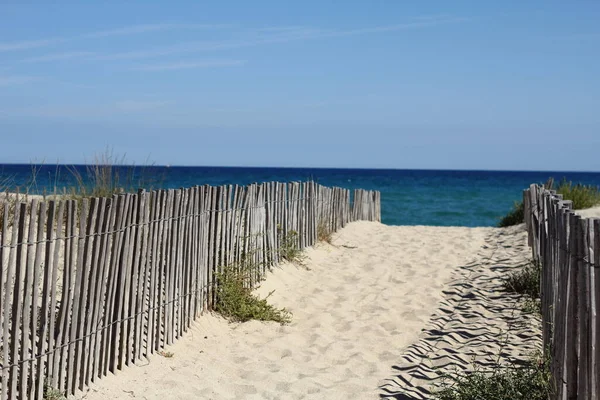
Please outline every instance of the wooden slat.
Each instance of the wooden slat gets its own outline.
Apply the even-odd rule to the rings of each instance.
[[[157,338],[159,329],[158,320],[158,288],[160,276],[159,274],[160,254],[160,239],[159,230],[161,214],[162,200],[162,192],[154,191],[151,196],[152,207],[151,208],[151,218],[150,230],[152,238],[152,242],[148,249],[149,257],[151,262],[150,269],[149,294],[149,306],[148,327],[146,340],[147,342],[147,351],[146,355],[153,354],[156,349]]]
[[[57,302],[58,300],[57,285],[59,274],[59,265],[61,249],[60,241],[62,240],[64,249],[65,235],[65,210],[68,202],[60,201],[58,207],[58,215],[56,219],[56,245],[54,246],[53,253],[47,253],[47,261],[52,260],[52,264],[47,264],[52,266],[52,271],[50,283],[50,296],[48,348],[51,352],[48,361],[48,374],[50,377],[50,383],[53,388],[59,388],[59,364],[62,354],[62,350],[59,346],[60,342],[55,334],[56,330],[62,326],[56,317]],[[49,227],[48,230],[54,231],[53,227]]]
[[[69,355],[69,335],[71,323],[72,297],[74,292],[75,276],[75,268],[77,247],[75,241],[77,208],[77,202],[73,200],[69,200],[66,204],[67,209],[64,236],[64,256],[62,280],[62,287],[60,293],[60,306],[59,310],[56,344],[60,349],[60,355],[55,361],[55,368],[58,378],[57,389],[62,392],[67,392],[68,357]]]
[[[600,398],[600,312],[600,227],[600,219],[595,219],[593,222],[594,235],[593,250],[593,256],[594,268],[592,269],[593,283],[594,288],[591,292],[594,296],[591,304],[592,326],[593,331],[592,336],[593,337],[592,346],[593,355],[592,372],[591,376],[593,377],[592,388],[592,392],[596,398]]]
[[[125,262],[123,272],[124,280],[121,293],[122,300],[119,319],[121,321],[119,335],[119,370],[130,363],[132,350],[130,346],[132,337],[130,334],[132,322],[131,317],[132,278],[135,269],[134,262],[134,255],[136,251],[135,244],[137,211],[138,207],[137,195],[129,195],[131,203],[125,235],[124,250],[125,250],[124,257]]]
[[[600,292],[600,286],[596,286],[596,282],[597,264],[595,258],[596,246],[595,248],[596,236],[595,225],[599,219],[589,219],[588,226],[588,238],[587,259],[589,263],[586,267],[588,269],[589,291],[588,304],[589,344],[588,348],[589,356],[588,370],[589,382],[588,389],[591,400],[598,400],[600,388],[597,381],[600,374],[598,367],[598,355],[597,351],[598,347],[597,308],[597,297]]]
[[[185,268],[184,279],[184,316],[183,331],[186,332],[194,319],[194,308],[196,292],[194,279],[196,270],[195,249],[197,241],[195,229],[196,227],[196,198],[197,192],[195,187],[188,189],[188,199],[186,211],[186,222],[184,234],[185,240],[185,251],[184,264]]]
[[[134,196],[130,194],[125,194],[129,207],[126,216],[126,223],[124,233],[123,249],[120,268],[118,291],[116,302],[116,306],[117,314],[114,333],[114,339],[116,359],[116,368],[121,369],[126,365],[128,349],[127,348],[127,340],[129,321],[129,296],[132,266],[133,238],[132,226],[137,207],[137,203]]]
[[[150,263],[147,256],[151,237],[150,228],[150,203],[151,195],[142,190],[137,193],[141,199],[139,210],[141,210],[140,217],[141,231],[138,236],[141,244],[140,267],[139,265],[140,277],[137,289],[136,306],[135,310],[136,314],[135,321],[135,346],[136,348],[135,359],[141,359],[143,355],[147,354],[147,343],[144,343],[143,339],[148,328],[148,322],[149,316],[147,302],[147,298],[149,290],[148,285],[150,278]]]
[[[178,339],[182,333],[182,305],[184,300],[183,293],[183,284],[182,277],[184,265],[183,252],[184,233],[183,228],[185,224],[184,212],[186,205],[187,194],[185,190],[179,190],[180,196],[180,201],[177,208],[178,217],[177,222],[177,228],[175,232],[176,244],[175,248],[176,252],[175,261],[175,273],[174,278],[175,296],[173,305],[175,318],[174,323],[174,340]]]
[[[209,226],[208,249],[207,282],[208,288],[208,297],[209,309],[213,309],[215,302],[214,279],[214,273],[217,262],[216,260],[217,218],[217,201],[218,193],[220,188],[216,187],[209,187],[209,194],[210,199],[209,208]]]
[[[44,264],[42,285],[40,315],[40,324],[37,348],[37,354],[40,355],[49,352],[47,356],[38,358],[36,368],[36,380],[37,384],[35,396],[36,399],[42,399],[44,394],[44,381],[46,377],[51,377],[52,373],[51,362],[51,353],[54,349],[49,346],[50,335],[48,327],[49,323],[49,305],[52,296],[51,292],[55,290],[55,283],[52,279],[53,263],[53,255],[55,243],[55,232],[54,227],[55,207],[56,203],[52,201],[42,204],[42,209],[47,208],[47,214],[43,210],[41,215],[47,215],[47,223],[41,227],[46,229],[45,239],[48,241],[44,249]],[[48,379],[49,383],[52,379]]]
[[[11,331],[12,336],[10,344],[5,344],[10,347],[10,363],[15,366],[10,369],[10,379],[11,381],[9,398],[18,396],[19,371],[21,367],[21,360],[19,350],[21,344],[19,340],[21,330],[24,277],[26,259],[23,254],[26,249],[26,245],[24,243],[24,239],[26,227],[27,206],[24,202],[15,206],[20,208],[19,217],[19,221],[12,226],[14,230],[16,226],[18,232],[16,240],[11,243],[16,247],[16,261],[14,294],[13,298],[11,319],[12,324]],[[7,279],[7,285],[11,281]]]
[[[588,223],[587,219],[579,219],[577,255],[578,303],[579,336],[578,347],[578,396],[582,399],[588,399],[590,396],[588,384],[589,384],[589,378],[588,374],[589,370],[589,303],[589,266],[585,263],[588,250]]]
[[[85,285],[85,259],[84,261],[87,227],[88,223],[87,218],[89,207],[89,199],[83,199],[79,219],[79,226],[77,244],[77,257],[75,267],[75,282],[73,295],[72,310],[69,333],[68,334],[68,356],[66,378],[67,376],[67,391],[74,394],[77,386],[77,380],[79,371],[78,367],[77,358],[80,354],[78,349],[80,342],[78,339],[80,335],[79,333],[83,326],[80,322],[81,311],[81,306],[83,303],[83,293]]]
[[[33,283],[34,267],[35,247],[37,247],[36,240],[36,232],[39,204],[38,200],[34,199],[31,204],[29,215],[26,255],[23,290],[22,316],[20,350],[20,359],[24,362],[21,364],[19,388],[19,395],[22,400],[28,396],[28,388],[30,384],[30,361],[25,361],[30,359],[33,354],[32,350],[33,346],[30,333],[35,332],[31,328],[32,299],[34,288]]]
[[[38,327],[38,320],[42,321],[40,313],[44,311],[40,306],[40,281],[42,274],[42,258],[45,248],[45,233],[47,206],[46,202],[42,202],[40,208],[37,227],[37,231],[35,251],[33,288],[32,311],[30,323],[30,329],[32,337],[31,357],[39,356],[43,353],[39,350],[41,342],[43,347],[42,337],[40,335],[42,327]],[[43,392],[43,377],[44,371],[40,370],[41,364],[37,361],[43,359],[33,360],[31,364],[31,372],[29,392],[29,399],[40,398],[41,400]]]
[[[0,231],[0,331],[2,342],[3,344],[8,338],[4,338],[3,331],[4,321],[5,317],[3,303],[4,305],[4,300],[5,280],[4,276],[8,267],[8,260],[5,260],[5,256],[9,251],[7,238],[9,233],[8,232],[9,204],[4,201],[0,202],[0,209],[3,213],[0,217],[2,222],[2,228]],[[2,371],[0,371],[0,379],[2,379]],[[3,361],[2,367],[8,361]],[[0,382],[0,388],[3,386]]]
[[[15,268],[18,250],[16,244],[18,243],[22,225],[21,222],[25,219],[21,217],[22,209],[18,203],[14,209],[14,213],[8,263],[6,267],[6,278],[5,282],[3,308],[4,320],[2,336],[3,340],[3,351],[2,358],[5,365],[2,371],[2,389],[0,393],[1,400],[9,399],[11,395],[15,393],[15,389],[12,385],[16,385],[16,379],[17,367],[7,367],[15,363],[13,347],[13,342],[17,341],[14,328],[10,329],[15,320],[15,313],[11,314],[13,292],[15,288],[13,281],[16,273],[18,280],[18,269]],[[8,216],[7,207],[5,209],[3,226],[7,225]],[[11,386],[8,385],[9,379],[11,380]],[[12,315],[12,321],[7,317]],[[9,330],[13,334],[9,337]],[[8,232],[7,228],[4,232]]]
[[[157,284],[158,300],[156,307],[156,326],[155,330],[156,334],[155,347],[155,351],[164,348],[166,331],[165,316],[166,291],[165,284],[166,286],[167,260],[168,248],[167,244],[168,234],[168,202],[169,194],[166,190],[161,192],[160,213],[158,238],[160,250],[160,256],[158,258]]]
[[[125,365],[131,365],[137,358],[139,349],[136,345],[137,337],[137,332],[141,320],[138,311],[141,310],[141,304],[138,309],[138,299],[141,303],[141,294],[143,281],[143,274],[141,262],[144,254],[142,248],[142,243],[144,239],[142,235],[145,224],[143,218],[144,214],[145,200],[145,194],[144,190],[139,190],[133,198],[136,204],[133,217],[133,221],[132,234],[130,246],[130,252],[131,268],[129,273],[128,292],[126,307],[124,314],[127,319],[125,346]]]
[[[566,392],[567,398],[576,398],[578,385],[577,376],[578,360],[577,347],[579,331],[578,308],[578,298],[577,271],[578,237],[580,233],[579,229],[580,227],[579,223],[580,217],[574,214],[569,214],[570,235],[568,245],[570,255],[569,262],[569,273],[568,280],[569,290],[568,294],[567,329],[566,338],[567,338],[565,359],[566,357],[566,374],[567,390]],[[534,232],[536,238],[540,237]]]

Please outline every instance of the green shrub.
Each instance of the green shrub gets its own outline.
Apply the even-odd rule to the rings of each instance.
[[[589,208],[600,205],[600,189],[596,186],[588,185],[584,185],[580,183],[575,184],[563,178],[556,190],[558,194],[562,194],[564,200],[571,200],[573,203],[573,208],[574,210]]]
[[[549,360],[539,355],[524,365],[510,364],[506,366],[497,365],[491,369],[485,370],[477,367],[471,372],[460,373],[455,376],[445,375],[440,389],[434,393],[434,398],[440,400],[547,400],[554,392],[554,386],[549,367]]]
[[[520,202],[515,202],[511,211],[507,215],[502,218],[498,224],[499,227],[506,227],[516,225],[524,222],[524,205],[522,201]]]
[[[273,321],[283,324],[291,322],[291,313],[284,308],[279,310],[266,302],[271,293],[263,300],[252,294],[250,286],[252,277],[255,271],[251,264],[245,261],[248,257],[243,257],[240,263],[235,264],[223,267],[221,271],[216,274],[216,301],[215,310],[229,320],[237,322],[245,322],[250,320]]]

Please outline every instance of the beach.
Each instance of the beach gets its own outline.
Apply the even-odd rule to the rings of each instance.
[[[529,352],[539,348],[540,337],[538,317],[524,315],[516,319],[518,323],[507,323],[506,313],[515,313],[517,296],[501,293],[502,277],[528,260],[529,250],[523,225],[506,229],[484,228],[408,226],[388,226],[374,222],[353,222],[334,235],[332,244],[321,243],[307,250],[304,266],[285,263],[276,266],[256,292],[278,307],[285,307],[294,314],[289,325],[262,322],[230,323],[216,314],[205,313],[181,340],[145,361],[99,380],[75,397],[90,400],[111,398],[168,399],[301,399],[365,399],[382,397],[416,399],[429,398],[431,383],[435,381],[434,370],[456,368],[469,369],[471,356],[482,362],[498,354],[508,336],[520,337],[516,348],[504,345],[503,357],[525,358]]]

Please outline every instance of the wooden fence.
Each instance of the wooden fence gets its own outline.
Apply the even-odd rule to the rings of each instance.
[[[81,200],[38,201],[13,204],[0,204],[0,399],[42,399],[46,386],[70,394],[101,378],[158,351],[179,338],[202,312],[214,306],[214,274],[220,267],[234,263],[250,253],[257,268],[255,277],[259,280],[268,266],[279,262],[281,241],[293,230],[299,248],[314,245],[319,230],[336,231],[351,221],[362,219],[380,221],[380,196],[378,192],[355,190],[351,204],[350,190],[324,187],[313,182],[299,183],[265,183],[246,186],[199,187],[116,195],[111,198],[94,198]]]
[[[600,236],[600,219],[585,219],[572,212],[572,201],[563,201],[561,195],[537,185],[533,185],[524,192],[524,203],[525,219],[534,260],[542,263],[541,291],[544,346],[551,357],[551,369],[556,385],[556,399],[600,399],[600,319],[597,314],[600,309]]]

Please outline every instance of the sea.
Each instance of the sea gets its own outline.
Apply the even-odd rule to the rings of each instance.
[[[429,170],[289,168],[224,167],[190,166],[124,166],[116,168],[122,184],[127,187],[164,188],[177,188],[198,185],[221,185],[232,184],[245,185],[257,182],[275,181],[284,182],[312,180],[327,186],[335,186],[351,189],[357,188],[381,191],[382,223],[392,225],[464,226],[468,227],[495,226],[501,217],[511,210],[515,202],[522,199],[522,191],[533,183],[544,183],[551,177],[557,182],[564,178],[575,183],[600,186],[600,172],[522,171]],[[0,190],[14,190],[18,187],[21,192],[38,193],[52,193],[75,184],[77,175],[87,181],[87,167],[82,165],[69,166],[63,165],[0,164]]]

